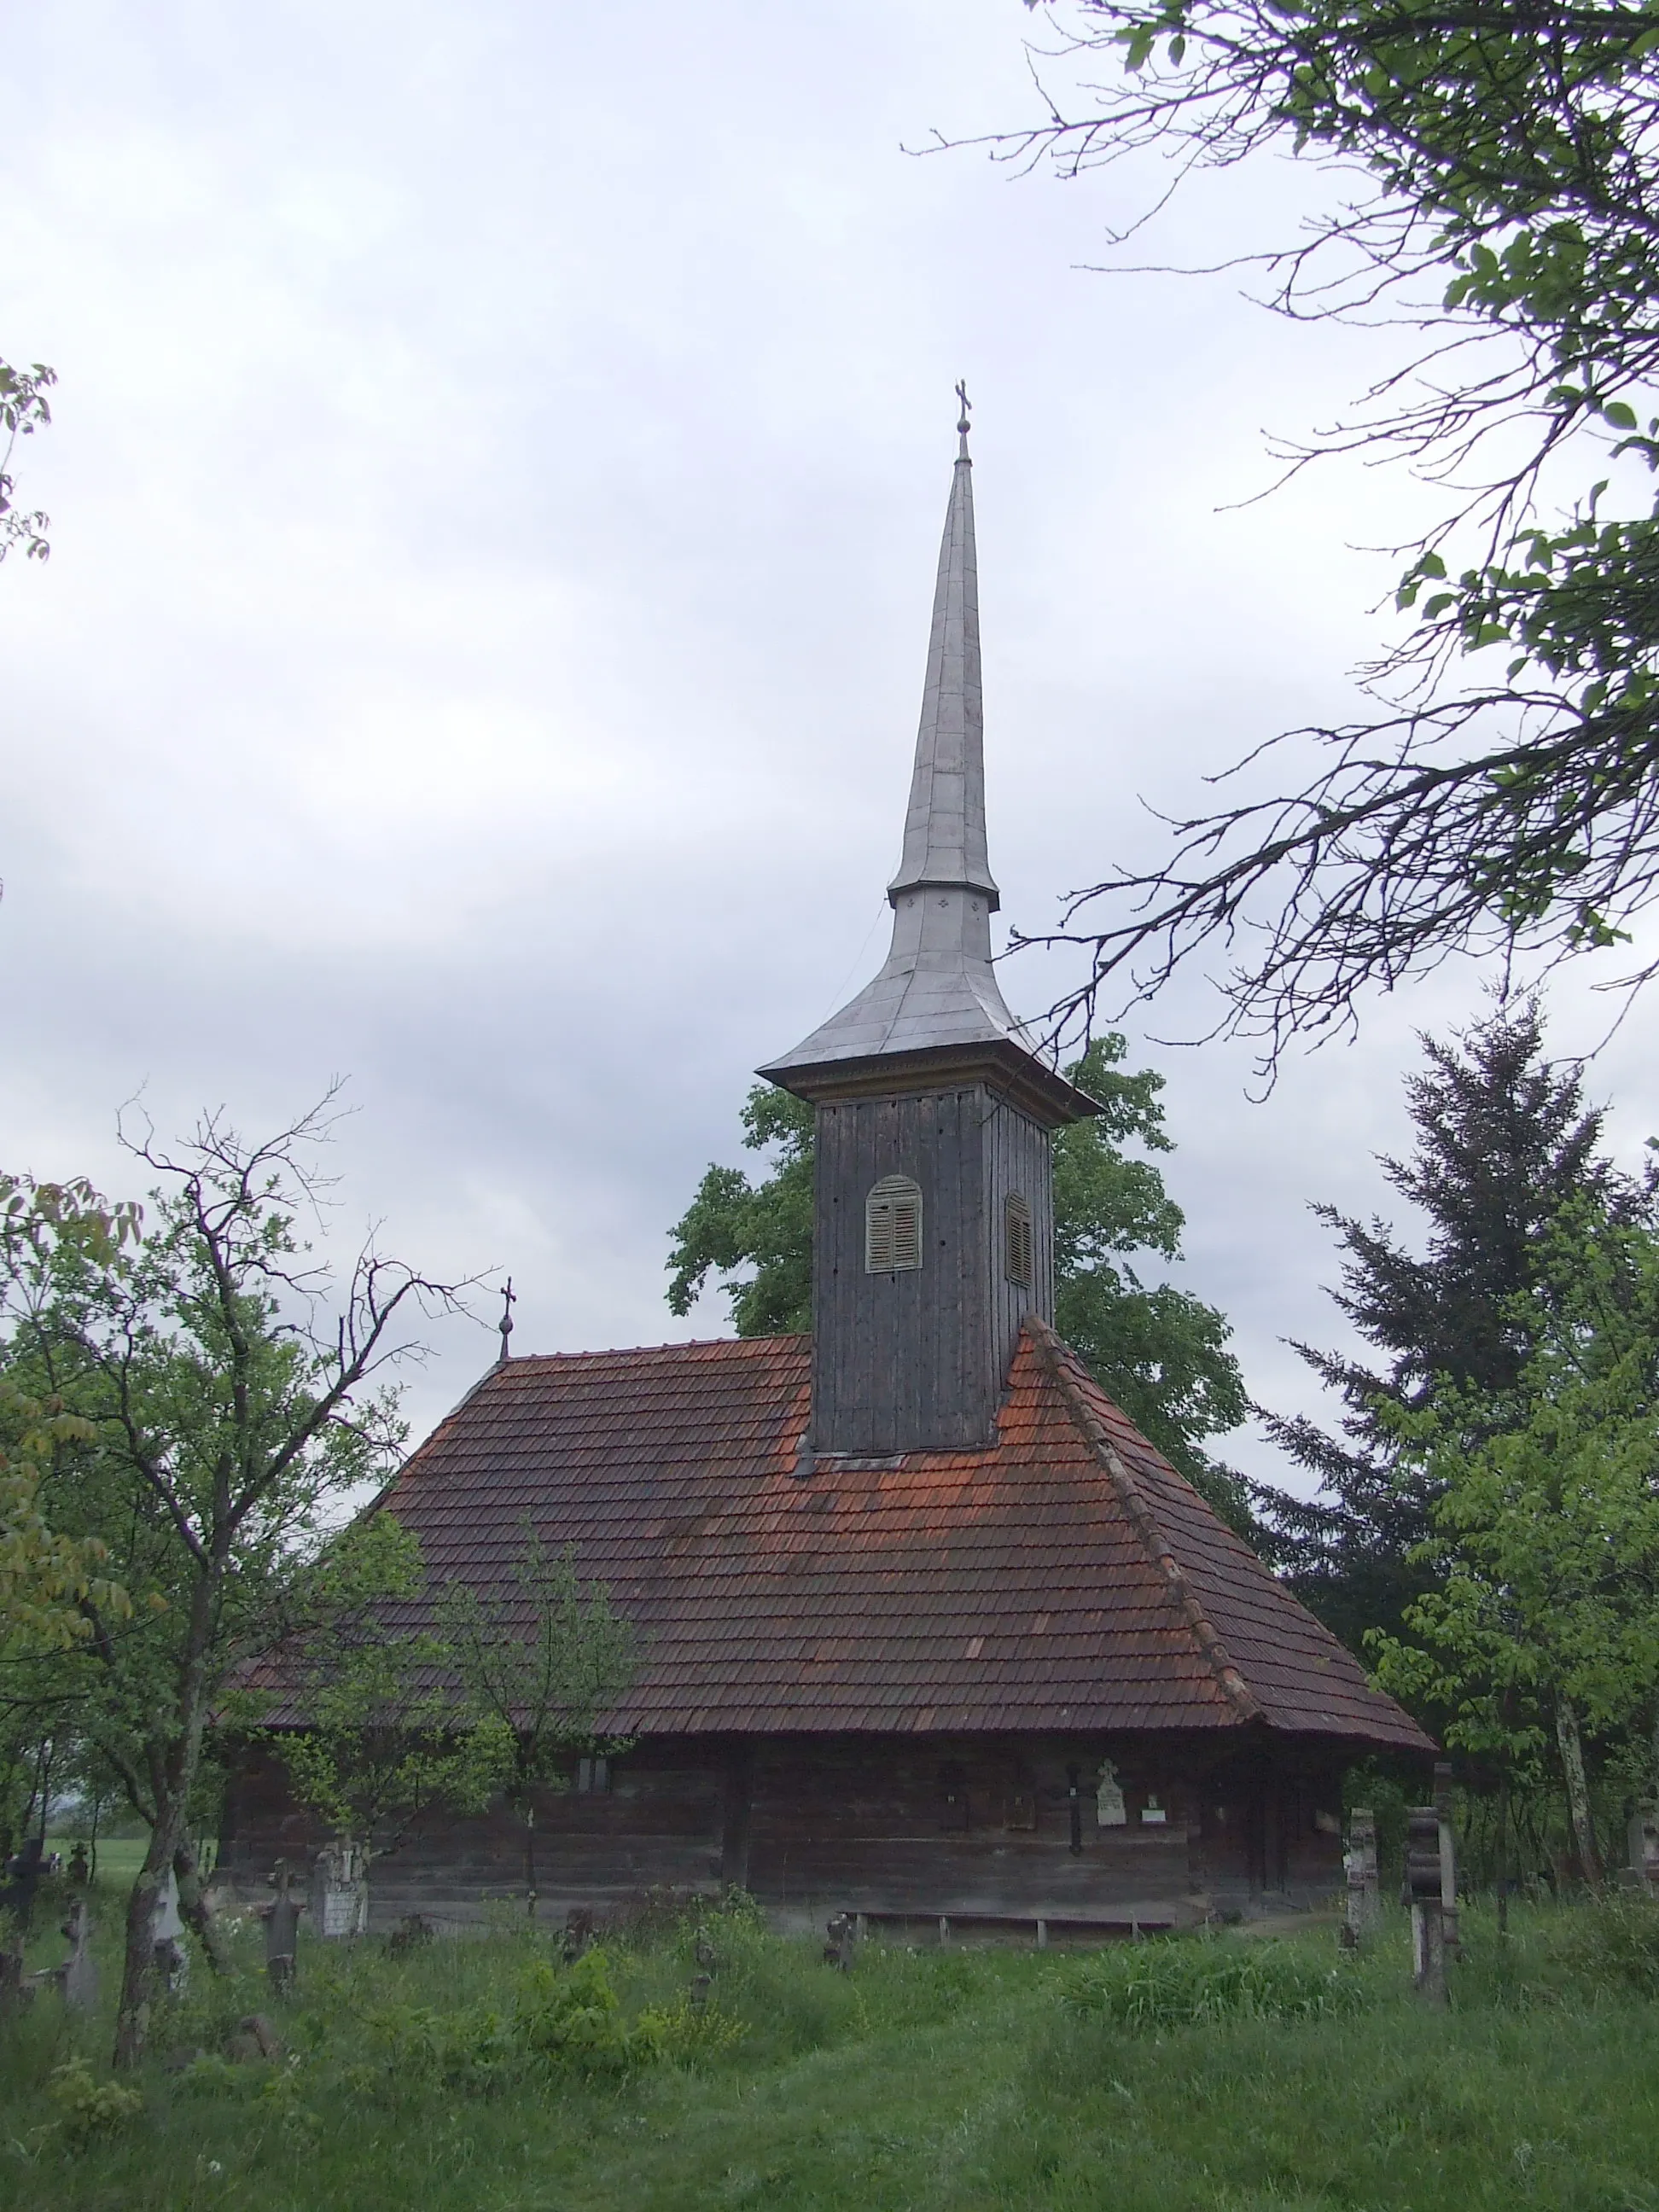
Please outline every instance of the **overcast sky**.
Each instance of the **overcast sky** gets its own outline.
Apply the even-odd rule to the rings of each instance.
[[[1262,506],[1263,434],[1327,419],[1378,362],[1378,337],[1286,327],[1237,297],[1231,281],[1088,274],[1152,176],[1019,181],[970,152],[915,158],[904,149],[1032,116],[1018,0],[840,0],[835,8],[530,5],[530,0],[276,0],[258,9],[186,0],[51,1],[9,23],[0,226],[0,353],[58,369],[55,426],[15,459],[21,499],[52,514],[51,563],[1,571],[0,1162],[135,1188],[112,1137],[117,1106],[137,1091],[165,1133],[213,1104],[263,1133],[347,1075],[356,1113],[335,1144],[341,1239],[379,1221],[385,1245],[437,1273],[511,1268],[521,1295],[515,1350],[569,1349],[724,1333],[722,1301],[676,1323],[663,1304],[667,1234],[708,1160],[732,1158],[750,1070],[813,1028],[880,964],[910,763],[959,374],[974,394],[992,858],[1009,921],[1040,928],[1066,890],[1158,847],[1137,793],[1179,805],[1248,744],[1352,700],[1343,672],[1382,636],[1389,563],[1358,549],[1402,535],[1413,495],[1364,471],[1324,471]],[[1385,1204],[1372,1154],[1406,1141],[1399,1085],[1413,1034],[1480,1012],[1480,977],[1467,969],[1365,1010],[1360,1043],[1292,1061],[1268,1103],[1249,1103],[1248,1050],[1151,1045],[1202,1023],[1197,976],[1131,1035],[1169,1078],[1170,1183],[1190,1224],[1182,1283],[1227,1310],[1253,1392],[1284,1407],[1310,1401],[1285,1336],[1332,1340],[1330,1245],[1307,1203]],[[1201,261],[1279,235],[1326,185],[1284,165],[1209,182],[1178,207],[1158,246]],[[1659,1064],[1638,1017],[1590,1072],[1626,1155],[1659,1125]],[[410,1401],[419,1427],[462,1393],[495,1340],[452,1328]],[[1591,1043],[1608,1012],[1581,983],[1556,995],[1559,1048]],[[1012,1003],[1039,1012],[1059,977],[1031,955],[1004,969]]]

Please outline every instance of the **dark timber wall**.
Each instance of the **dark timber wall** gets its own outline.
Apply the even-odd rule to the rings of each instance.
[[[997,1407],[1024,1312],[1052,1319],[1053,1231],[1049,1139],[1046,1133],[981,1084],[921,1096],[822,1103],[817,1118],[812,1449],[818,1453],[884,1456],[915,1449],[974,1448],[994,1441]],[[876,1275],[866,1272],[865,1202],[874,1183],[895,1173],[913,1178],[922,1192],[922,1266]],[[1011,1194],[1024,1197],[1031,1210],[1032,1279],[1028,1286],[1007,1280],[1004,1201]]]
[[[784,1926],[806,1927],[848,1908],[893,1922],[1006,1921],[1099,1930],[1193,1923],[1212,1909],[1285,1893],[1303,1902],[1340,1885],[1340,1759],[1316,1748],[1220,1739],[889,1738],[660,1739],[642,1743],[617,1764],[606,1794],[550,1793],[537,1812],[538,1888],[544,1916],[556,1921],[574,1906],[609,1913],[655,1885],[714,1893],[730,1882],[748,1887]],[[372,1869],[372,1923],[384,1928],[410,1911],[461,1923],[526,1898],[525,1831],[507,1813],[473,1819],[435,1818]],[[279,1856],[301,1862],[323,1838],[288,1799],[279,1764],[262,1755],[234,1789],[221,1853],[221,1872],[252,1894]],[[1115,1761],[1127,1816],[1121,1826],[1100,1826],[1095,1783],[1105,1755]]]

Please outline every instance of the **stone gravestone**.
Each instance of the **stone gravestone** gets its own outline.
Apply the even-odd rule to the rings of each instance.
[[[313,1925],[315,1932],[326,1940],[350,1939],[368,1933],[368,1906],[366,1848],[349,1838],[340,1838],[323,1847],[316,1857],[313,1882]]]
[[[94,2009],[98,2000],[98,1972],[90,1948],[92,1925],[86,1898],[78,1895],[71,1903],[61,1931],[72,1944],[70,1956],[57,1971],[65,2005],[75,2011],[89,2011]]]
[[[1127,1826],[1127,1806],[1114,1761],[1108,1759],[1102,1761],[1098,1773],[1096,1797],[1097,1826],[1102,1827]]]
[[[34,1837],[26,1839],[21,1850],[5,1863],[6,1883],[0,1889],[0,1912],[9,1913],[15,1922],[21,1936],[28,1936],[35,1894],[44,1871],[42,1838]]]
[[[1437,1807],[1431,1805],[1408,1808],[1403,1900],[1411,1910],[1414,1987],[1425,2001],[1439,2008],[1448,2004],[1445,1932],[1443,1902],[1441,1825]]]
[[[1346,1881],[1346,1915],[1344,1934],[1348,1945],[1358,1948],[1377,1927],[1381,1915],[1378,1863],[1374,1811],[1370,1808],[1355,1807],[1351,1814],[1348,1847],[1344,1856]]]
[[[184,1942],[185,1928],[179,1911],[176,1875],[169,1867],[151,1914],[150,1930],[154,1959],[170,1998],[180,1996],[188,1983],[190,1955]]]
[[[296,1970],[298,1924],[301,1913],[307,1909],[305,1900],[293,1896],[290,1871],[286,1862],[280,1863],[270,1879],[277,1893],[259,1911],[265,1923],[265,1963],[268,1979],[275,1989],[286,1993],[293,1986]]]
[[[824,1963],[843,1972],[851,1972],[858,1936],[856,1917],[851,1913],[844,1911],[833,1917],[828,1923],[823,1955]]]
[[[1642,1895],[1659,1896],[1659,1808],[1649,1802],[1637,1805],[1627,1823],[1628,1867],[1626,1875],[1628,1885]]]
[[[1452,1767],[1449,1761],[1437,1761],[1434,1767],[1435,1803],[1438,1823],[1438,1843],[1442,1875],[1442,1921],[1444,1947],[1449,1958],[1461,1958]]]

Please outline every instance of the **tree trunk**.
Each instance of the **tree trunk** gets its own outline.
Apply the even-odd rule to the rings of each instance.
[[[535,1844],[536,1838],[534,1804],[526,1799],[525,1809],[526,1835],[526,1874],[528,1916],[533,1919],[536,1916],[538,1902],[538,1887]]]
[[[1510,1784],[1509,1769],[1506,1763],[1500,1773],[1498,1799],[1496,1833],[1497,1920],[1499,1935],[1507,1936],[1509,1926],[1509,1819]]]
[[[1556,1733],[1565,1781],[1571,1820],[1581,1865],[1586,1881],[1594,1892],[1600,1892],[1602,1876],[1586,1778],[1578,1717],[1570,1698],[1559,1696],[1556,1706]]]
[[[222,1975],[234,1971],[234,1960],[207,1887],[202,1881],[195,1844],[186,1836],[174,1852],[173,1864],[177,1883],[180,1915],[199,1940],[214,1972]]]
[[[154,1930],[154,1915],[178,1845],[177,1830],[182,1826],[182,1805],[177,1811],[152,1828],[149,1850],[128,1901],[123,1980],[118,2008],[112,2065],[118,2070],[131,2069],[142,2059],[148,2035],[151,2012],[159,1988]]]

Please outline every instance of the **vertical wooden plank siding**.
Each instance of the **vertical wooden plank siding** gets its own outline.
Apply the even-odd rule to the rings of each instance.
[[[812,1449],[818,1453],[887,1457],[908,1449],[971,1448],[993,1439],[1002,1364],[992,1344],[984,1191],[988,1101],[981,1085],[916,1097],[824,1103],[817,1111]],[[873,1275],[865,1267],[865,1202],[880,1178],[894,1174],[912,1177],[922,1192],[922,1266]]]
[[[981,1084],[915,1097],[822,1103],[817,1115],[812,1449],[826,1455],[889,1455],[913,1449],[970,1448],[994,1440],[997,1407],[1026,1311],[1053,1317],[1053,1224],[1049,1134]],[[865,1202],[872,1186],[889,1175],[910,1176],[923,1192],[922,1267],[874,1275],[866,1270]],[[1032,1279],[1028,1286],[1007,1280],[1005,1201],[1012,1194],[1024,1198],[1031,1212]]]

